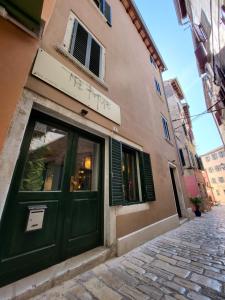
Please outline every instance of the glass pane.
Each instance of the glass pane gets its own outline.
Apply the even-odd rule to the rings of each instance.
[[[62,177],[64,164],[64,160],[66,151],[67,143],[67,133],[58,129],[39,122],[36,122],[32,138],[29,149],[28,156],[26,163],[20,188],[21,191],[55,191],[60,190],[61,186]]]
[[[100,146],[98,143],[82,138],[78,138],[78,142],[75,167],[74,172],[71,178],[70,190],[71,192],[76,191],[94,191],[98,190],[99,163],[99,156]]]
[[[123,185],[124,197],[126,201],[135,202],[139,200],[138,186],[137,177],[137,170],[136,153],[135,151],[123,149],[123,163],[122,167],[123,175]]]

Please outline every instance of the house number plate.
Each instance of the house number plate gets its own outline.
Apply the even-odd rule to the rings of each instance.
[[[29,214],[27,223],[26,232],[28,232],[42,229],[43,225],[44,216],[47,206],[30,206],[28,207],[29,211]]]

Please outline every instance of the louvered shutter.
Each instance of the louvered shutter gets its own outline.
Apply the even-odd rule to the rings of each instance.
[[[71,46],[71,52],[74,57],[84,65],[85,65],[87,48],[88,38],[88,33],[76,20],[74,23],[74,27],[73,38]],[[76,31],[75,29],[76,27]]]
[[[90,60],[89,67],[90,71],[91,71],[97,76],[99,76],[100,62],[100,52],[101,50],[99,44],[93,39],[92,38],[91,45]]]
[[[111,7],[106,1],[105,3],[105,9],[104,14],[107,20],[107,22],[111,27],[112,25],[112,18]]]
[[[147,153],[141,152],[139,158],[140,156],[140,167],[141,173],[142,191],[143,201],[154,201],[155,199],[155,194],[153,178],[151,163],[150,155]]]
[[[110,206],[122,205],[123,204],[123,200],[122,173],[122,146],[120,142],[116,140],[112,139],[110,141]]]

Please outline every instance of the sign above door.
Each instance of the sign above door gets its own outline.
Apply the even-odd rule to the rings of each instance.
[[[107,118],[120,125],[121,123],[121,118],[120,107],[115,103],[77,75],[54,58],[42,49],[39,49],[35,62],[33,67],[32,74],[37,77],[58,89],[71,97],[84,104],[88,107],[102,115]]]

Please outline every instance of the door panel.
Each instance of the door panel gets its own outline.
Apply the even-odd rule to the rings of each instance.
[[[98,204],[97,193],[93,193],[92,196],[90,192],[87,199],[87,195],[80,195],[80,197],[79,198],[76,194],[76,199],[72,199],[72,210],[71,223],[70,240],[71,238],[75,238],[78,236],[82,236],[86,234],[89,234],[98,230]]]
[[[56,223],[58,212],[58,200],[50,200],[52,201],[33,202],[22,202],[18,203],[16,210],[16,214],[14,214],[14,220],[11,225],[13,225],[9,233],[10,238],[6,248],[4,257],[10,259],[15,259],[14,256],[23,255],[25,256],[27,253],[32,251],[36,252],[43,248],[52,247],[52,245],[56,244],[57,236],[57,221]],[[29,213],[28,206],[32,206],[37,204],[45,204],[47,207],[44,217],[43,224],[43,229],[41,230],[26,232],[27,221]]]
[[[74,255],[102,244],[102,163],[102,149],[103,141],[99,138],[40,114],[35,113],[31,117],[26,132],[8,196],[0,226],[0,286],[40,270]]]
[[[63,246],[64,244],[63,252],[65,257],[72,256],[95,247],[102,243],[102,235],[101,231],[102,217],[101,215],[102,209],[101,205],[102,201],[101,172],[102,166],[101,160],[102,154],[101,148],[102,148],[100,140],[89,136],[82,133],[78,133],[74,140],[73,147],[75,150],[71,167],[71,177],[67,205],[68,216],[65,228],[64,238]]]

